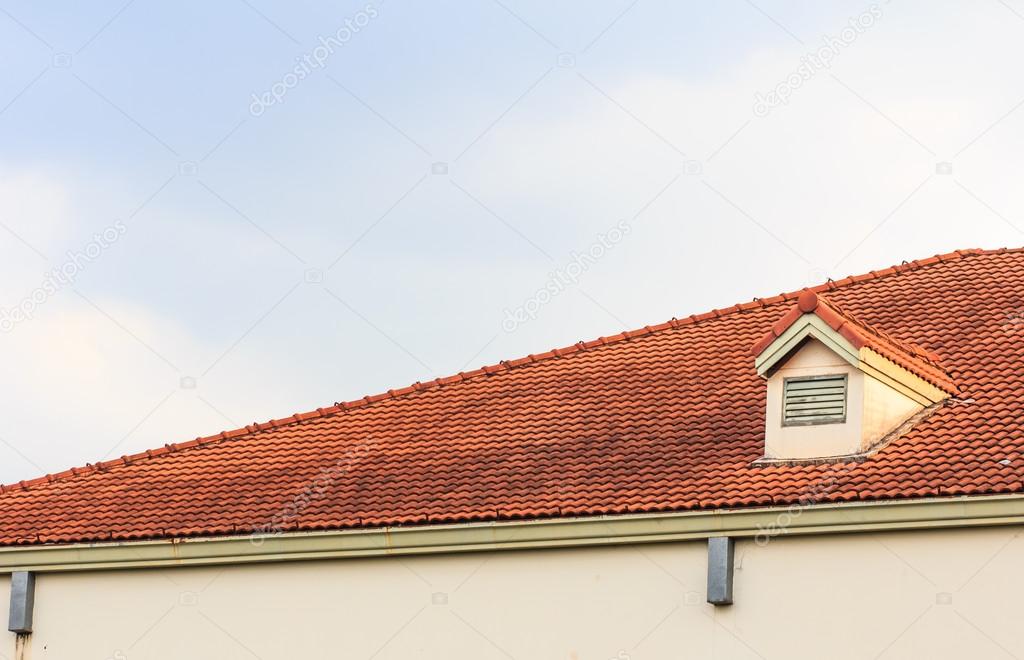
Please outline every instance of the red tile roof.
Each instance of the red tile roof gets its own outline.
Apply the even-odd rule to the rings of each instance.
[[[813,289],[826,305],[854,316],[867,327],[882,328],[895,343],[925,347],[960,387],[959,395],[864,462],[823,465],[754,465],[762,455],[765,384],[755,371],[749,347],[792,306],[800,293],[785,294],[565,348],[294,416],[1,488],[0,545],[121,540],[246,533],[252,530],[308,530],[778,505],[812,499],[826,502],[1024,492],[1024,250],[967,250],[820,285]]]
[[[959,391],[952,379],[939,363],[939,358],[933,353],[906,341],[902,341],[855,318],[850,314],[842,311],[835,305],[821,300],[814,290],[801,291],[796,303],[752,346],[751,353],[756,357],[806,314],[813,313],[844,338],[856,349],[867,347],[949,394],[955,394]]]

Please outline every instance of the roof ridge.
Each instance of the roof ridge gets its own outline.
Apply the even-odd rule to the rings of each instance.
[[[663,323],[599,338],[587,342],[581,341],[569,346],[498,363],[446,377],[440,377],[426,383],[418,382],[406,387],[335,404],[308,412],[251,424],[243,427],[178,443],[168,443],[162,447],[93,463],[32,479],[8,484],[0,484],[0,494],[26,490],[34,486],[68,480],[82,475],[100,472],[137,462],[209,445],[315,419],[328,417],[375,403],[470,380],[526,365],[563,357],[592,348],[601,347],[666,330],[696,324],[728,315],[794,300],[805,291],[828,292],[863,282],[875,280],[937,264],[979,255],[1024,251],[1024,248],[1004,248],[989,250],[977,248],[963,249],[901,264],[860,275],[854,275],[766,298],[755,298],[751,301],[678,319],[674,317]]]

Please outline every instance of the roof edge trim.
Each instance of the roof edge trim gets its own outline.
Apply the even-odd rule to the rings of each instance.
[[[819,341],[852,366],[860,368],[860,349],[852,344],[838,332],[832,329],[827,323],[814,313],[804,313],[801,318],[790,324],[788,328],[765,348],[760,353],[755,359],[755,365],[758,375],[766,377],[771,369],[789,355],[806,339],[810,337]]]
[[[872,349],[865,347],[860,350],[860,369],[877,380],[926,407],[950,398],[952,394],[936,386]]]
[[[488,551],[541,549],[697,540],[715,536],[747,538],[763,544],[778,536],[914,530],[1024,524],[1024,494],[985,496],[968,496],[814,505],[801,509],[801,516],[789,516],[790,507],[740,509],[526,521],[283,534],[264,538],[245,536],[114,543],[0,548],[0,575],[17,571],[60,572],[239,564]],[[788,524],[780,527],[781,515],[787,514]]]

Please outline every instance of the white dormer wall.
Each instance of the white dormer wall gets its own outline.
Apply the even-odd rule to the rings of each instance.
[[[765,459],[796,460],[857,455],[868,451],[905,421],[923,409],[923,405],[854,365],[816,339],[810,337],[772,369],[767,378],[767,399],[765,441]],[[845,421],[785,427],[782,422],[784,378],[835,375],[847,375],[847,400]]]
[[[835,456],[857,453],[861,446],[861,402],[864,397],[864,374],[841,358],[819,341],[810,339],[793,353],[767,378],[767,397],[765,443],[765,457],[776,459],[802,459]],[[784,426],[782,422],[784,378],[846,374],[848,378],[847,391],[847,413],[845,422],[795,426]]]

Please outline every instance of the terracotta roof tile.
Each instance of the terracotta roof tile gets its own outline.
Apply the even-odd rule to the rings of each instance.
[[[571,346],[293,416],[1,487],[0,545],[127,540],[271,531],[313,530],[754,506],[1024,491],[1024,250],[965,250],[809,288],[863,340],[943,374],[960,387],[957,397],[867,460],[857,463],[808,465],[753,465],[762,454],[765,385],[756,373],[749,348],[784,316],[799,308],[801,292],[788,293]]]

